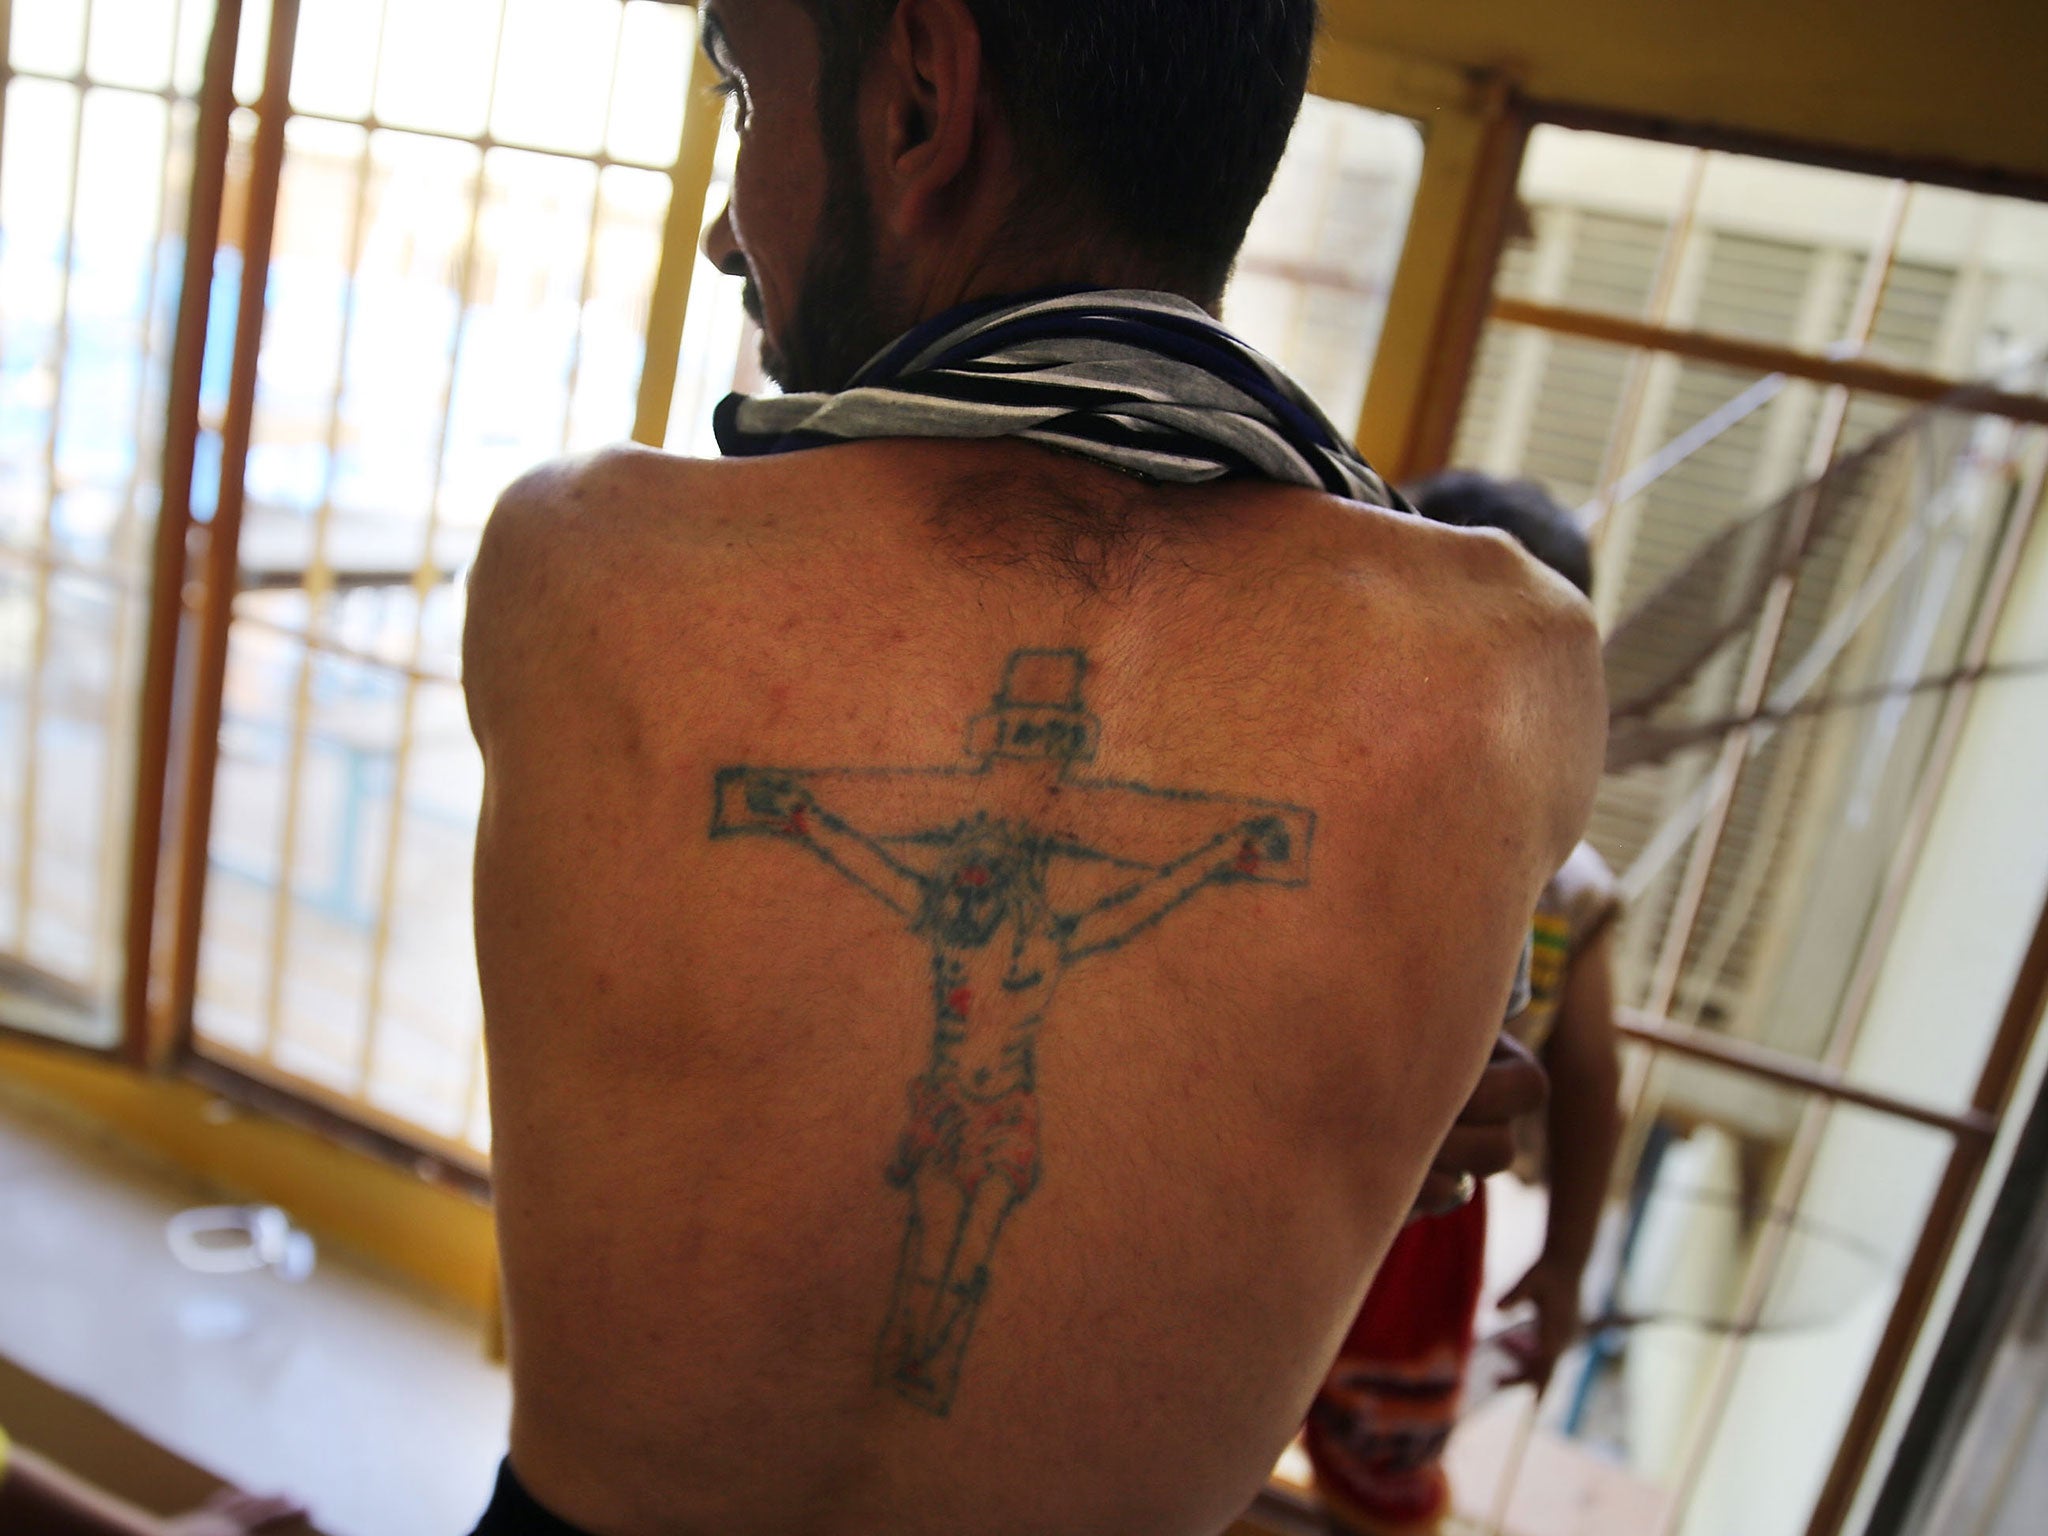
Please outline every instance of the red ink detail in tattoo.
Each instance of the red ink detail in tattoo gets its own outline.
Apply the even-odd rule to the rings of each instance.
[[[1004,1228],[1040,1182],[1036,1042],[1062,977],[1074,964],[1118,950],[1213,884],[1238,880],[1304,886],[1315,816],[1305,807],[1081,778],[1096,732],[1081,695],[1087,660],[1079,650],[1021,650],[1012,655],[989,712],[970,727],[970,763],[899,768],[719,768],[713,837],[769,832],[799,843],[907,920],[909,933],[928,949],[934,1031],[926,1069],[909,1084],[909,1113],[884,1179],[908,1199],[904,1239],[876,1355],[877,1381],[934,1416],[949,1413]],[[1130,808],[1105,820],[1103,848],[1075,830],[976,807],[1012,780],[1032,794],[1082,788],[1093,805]],[[1161,863],[1115,847],[1122,823],[1137,837],[1167,802],[1185,812],[1185,853]],[[1055,865],[1108,866],[1139,873],[1090,899],[1083,881],[1070,907],[1048,874]],[[975,1020],[973,977],[985,977],[1007,950],[1011,966],[1000,982],[1001,1005]],[[969,1067],[1000,1052],[1001,1066]]]

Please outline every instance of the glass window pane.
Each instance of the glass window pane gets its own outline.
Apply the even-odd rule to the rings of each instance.
[[[96,83],[129,86],[145,90],[161,90],[171,82],[180,0],[94,0],[86,70]]]
[[[380,980],[376,1038],[366,1093],[378,1107],[453,1140],[466,1136],[480,1048],[468,873],[473,861],[475,807],[482,793],[482,764],[471,738],[460,688],[441,682],[418,687],[411,716],[405,791],[390,887],[389,931]]]
[[[1726,1407],[1705,1445],[1699,1484],[1689,1502],[1682,1530],[1692,1536],[1733,1529],[1765,1536],[1796,1536],[1803,1531],[1860,1391],[1948,1154],[1945,1137],[1859,1110],[1833,1110],[1811,1181],[1789,1219],[1795,1237],[1767,1294],[1760,1333],[1744,1341],[1730,1374]]]
[[[492,131],[577,143],[587,154],[543,152],[301,117],[289,124],[250,459],[213,852],[216,889],[202,941],[200,1040],[232,1061],[239,1053],[429,1140],[483,1144],[479,1009],[467,928],[467,872],[481,773],[460,701],[461,572],[505,483],[563,448],[619,440],[631,427],[647,311],[672,183],[663,171],[598,163],[604,113],[562,116],[536,61],[581,46],[589,98],[603,106],[622,10],[615,0],[595,0],[572,14],[551,6],[514,5]],[[438,24],[477,40],[477,9],[444,4],[393,22],[381,51],[380,111]],[[646,36],[687,44],[689,29],[660,8],[634,23]],[[412,115],[451,132],[459,122],[440,101]]]
[[[693,285],[680,348],[676,386],[665,445],[673,451],[712,458],[719,454],[711,419],[718,402],[735,390],[752,393],[775,389],[759,367],[759,333],[742,306],[742,283],[719,272],[702,253],[702,235],[727,207],[738,147],[734,108],[729,105],[723,120],[697,242]]]
[[[302,0],[291,90],[292,105],[296,111],[353,119],[365,119],[372,109],[380,39],[390,0]]]
[[[155,476],[184,190],[174,171],[189,162],[192,108],[151,94],[18,77],[8,85],[5,159],[0,165],[0,285],[7,323],[0,335],[0,648],[6,658],[0,703],[0,987],[9,1023],[104,1048],[116,1039],[132,784],[129,775],[146,610]],[[176,4],[117,0],[96,10],[93,68],[122,79],[152,84],[145,55],[168,55]],[[25,38],[34,63],[65,64],[44,44],[84,13],[61,5],[14,9],[17,64]]]
[[[615,158],[663,168],[674,161],[679,145],[687,91],[691,86],[696,44],[693,12],[684,7],[641,0],[629,0],[624,9],[618,78],[606,148]]]
[[[391,7],[387,17],[376,95],[376,115],[383,124],[469,136],[482,133],[488,117],[494,58],[500,15],[500,0],[405,0]]]
[[[1255,217],[1224,304],[1225,321],[1292,373],[1346,436],[1357,423],[1420,174],[1423,146],[1420,131],[1406,119],[1319,98],[1308,99],[1268,196]]]
[[[472,147],[408,134],[381,132],[373,134],[371,176],[360,264],[355,275],[346,377],[342,382],[341,422],[332,490],[334,558],[366,569],[411,570],[421,557],[423,516],[434,495],[455,339],[462,311],[464,274],[470,263],[470,213],[482,159]],[[346,282],[343,251],[327,253],[331,283]]]
[[[161,254],[174,233],[165,227],[162,171],[166,166],[167,111],[162,100],[118,91],[88,92],[84,107],[78,193],[74,215],[64,400],[56,447],[58,472],[65,484],[123,494],[138,474],[144,442],[139,426]],[[90,545],[104,552],[113,533],[109,525],[90,534]]]
[[[199,0],[183,0],[174,47],[173,81],[175,90],[184,97],[196,97],[200,88],[206,53],[212,32],[213,8]]]
[[[1522,1389],[1468,1397],[1445,1459],[1458,1515],[1484,1529],[1505,1506],[1510,1530],[1546,1530],[1547,1511],[1573,1511],[1572,1530],[1653,1531],[1670,1512],[1691,1451],[1713,1430],[1709,1391],[1742,1322],[1745,1275],[1764,1244],[1831,1247],[1841,1235],[1818,1224],[1760,1215],[1770,1196],[1755,1183],[1768,1147],[1781,1146],[1796,1124],[1802,1095],[1713,1068],[1668,1059],[1650,1077],[1644,1117],[1628,1140],[1582,1298],[1590,1332],[1564,1356],[1540,1404]],[[1496,1350],[1527,1309],[1499,1307],[1499,1299],[1542,1251],[1545,1197],[1507,1175],[1489,1182],[1487,1286],[1478,1321],[1481,1354]],[[1754,1320],[1769,1328],[1811,1326],[1815,1320],[1780,1310]],[[1867,1263],[1856,1283],[1871,1284]]]
[[[617,440],[630,432],[636,407],[648,312],[672,184],[666,175],[614,165],[601,178],[588,301],[584,306],[575,391],[566,446],[577,451]],[[699,257],[699,274],[710,269]]]
[[[9,61],[14,70],[69,77],[77,74],[84,64],[86,8],[84,0],[40,0],[36,4],[12,6],[12,29],[9,41]]]
[[[223,700],[194,1026],[202,1040],[225,1044],[254,1057],[267,1051],[272,1024],[273,946],[276,934],[294,703],[306,653],[286,635],[266,626],[237,626],[231,633]],[[298,594],[271,594],[244,600],[283,630],[303,629],[305,608]]]
[[[237,101],[245,106],[255,106],[262,93],[267,62],[271,6],[261,3],[249,3],[245,0],[235,58],[233,92]]]
[[[507,0],[504,35],[489,130],[502,141],[583,154],[596,152],[603,143],[611,100],[614,64],[619,44],[621,7],[617,0]]]
[[[55,434],[63,359],[58,347],[67,310],[71,255],[69,214],[82,93],[68,86],[18,78],[8,87],[5,150],[0,162],[0,226],[7,234],[0,246],[0,283],[7,295],[7,329],[0,341],[0,461],[6,477],[0,484],[0,538],[18,546],[39,545],[50,493],[47,458]]]
[[[1598,526],[1596,608],[1614,636],[1607,673],[1617,708],[1668,731],[1755,707],[1742,681],[1776,552],[1792,517],[1811,518],[1799,579],[1764,686],[1778,704],[1900,682],[1956,666],[2008,502],[2024,479],[2028,438],[1968,416],[1908,415],[1904,402],[1856,396],[1839,430],[1823,387],[1497,321],[1487,326],[1456,440],[1454,463],[1508,478],[1529,477]],[[1533,132],[1519,190],[1529,217],[1500,264],[1499,291],[1545,304],[1642,317],[1665,286],[1664,324],[1820,353],[1850,336],[1860,296],[1878,296],[1868,354],[1913,369],[2030,356],[2048,342],[2047,207],[1922,186],[1908,190],[1899,244],[1881,272],[1871,267],[1903,189],[1886,179],[1544,126]],[[1932,693],[1867,715],[1817,713],[1759,733],[1759,751],[1738,781],[1695,924],[1666,939],[1718,736],[1606,780],[1591,833],[1639,898],[1618,955],[1624,994],[1682,1018],[1733,1029],[1803,1055],[1822,1051],[1918,782],[1940,700]],[[1814,498],[1797,491],[1831,454],[1843,467]],[[1681,206],[1697,169],[1697,207]]]

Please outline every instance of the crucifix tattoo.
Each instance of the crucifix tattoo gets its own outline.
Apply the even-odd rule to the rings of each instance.
[[[907,1224],[877,1362],[878,1380],[938,1416],[949,1412],[1002,1229],[1041,1179],[1036,1040],[1071,965],[1122,947],[1210,886],[1306,884],[1315,815],[1299,806],[1080,776],[1095,751],[1100,725],[1084,706],[1085,652],[1023,649],[1011,655],[991,710],[970,724],[967,766],[897,769],[729,767],[717,772],[712,837],[769,836],[798,844],[899,915],[929,955],[932,1031],[929,1064],[909,1085],[907,1119],[885,1179],[908,1196]]]

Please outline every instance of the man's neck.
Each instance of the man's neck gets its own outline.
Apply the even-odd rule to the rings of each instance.
[[[904,332],[948,312],[970,304],[1061,289],[1132,290],[1167,293],[1190,301],[1220,321],[1221,295],[1199,294],[1166,279],[1155,264],[1097,238],[1080,236],[1064,241],[1049,230],[1023,237],[1038,250],[1022,253],[1004,247],[1020,243],[1014,233],[1008,241],[975,242],[966,238],[936,247],[925,261],[914,262],[895,285],[908,299],[899,312],[911,317],[900,328]]]

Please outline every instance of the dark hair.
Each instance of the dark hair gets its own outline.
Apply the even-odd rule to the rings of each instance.
[[[1027,197],[1061,235],[1071,234],[1077,201],[1083,223],[1140,259],[1160,285],[1212,305],[1221,295],[1253,215],[1270,186],[1304,96],[1318,18],[1318,0],[965,0],[981,31],[984,68],[1033,178]],[[828,139],[849,127],[858,78],[897,0],[806,0],[819,25],[824,59],[819,104]]]
[[[1594,581],[1590,543],[1574,517],[1533,480],[1504,481],[1473,471],[1446,471],[1424,481],[1406,492],[1419,513],[1434,521],[1459,526],[1496,528],[1512,536],[1527,552],[1590,598]]]

